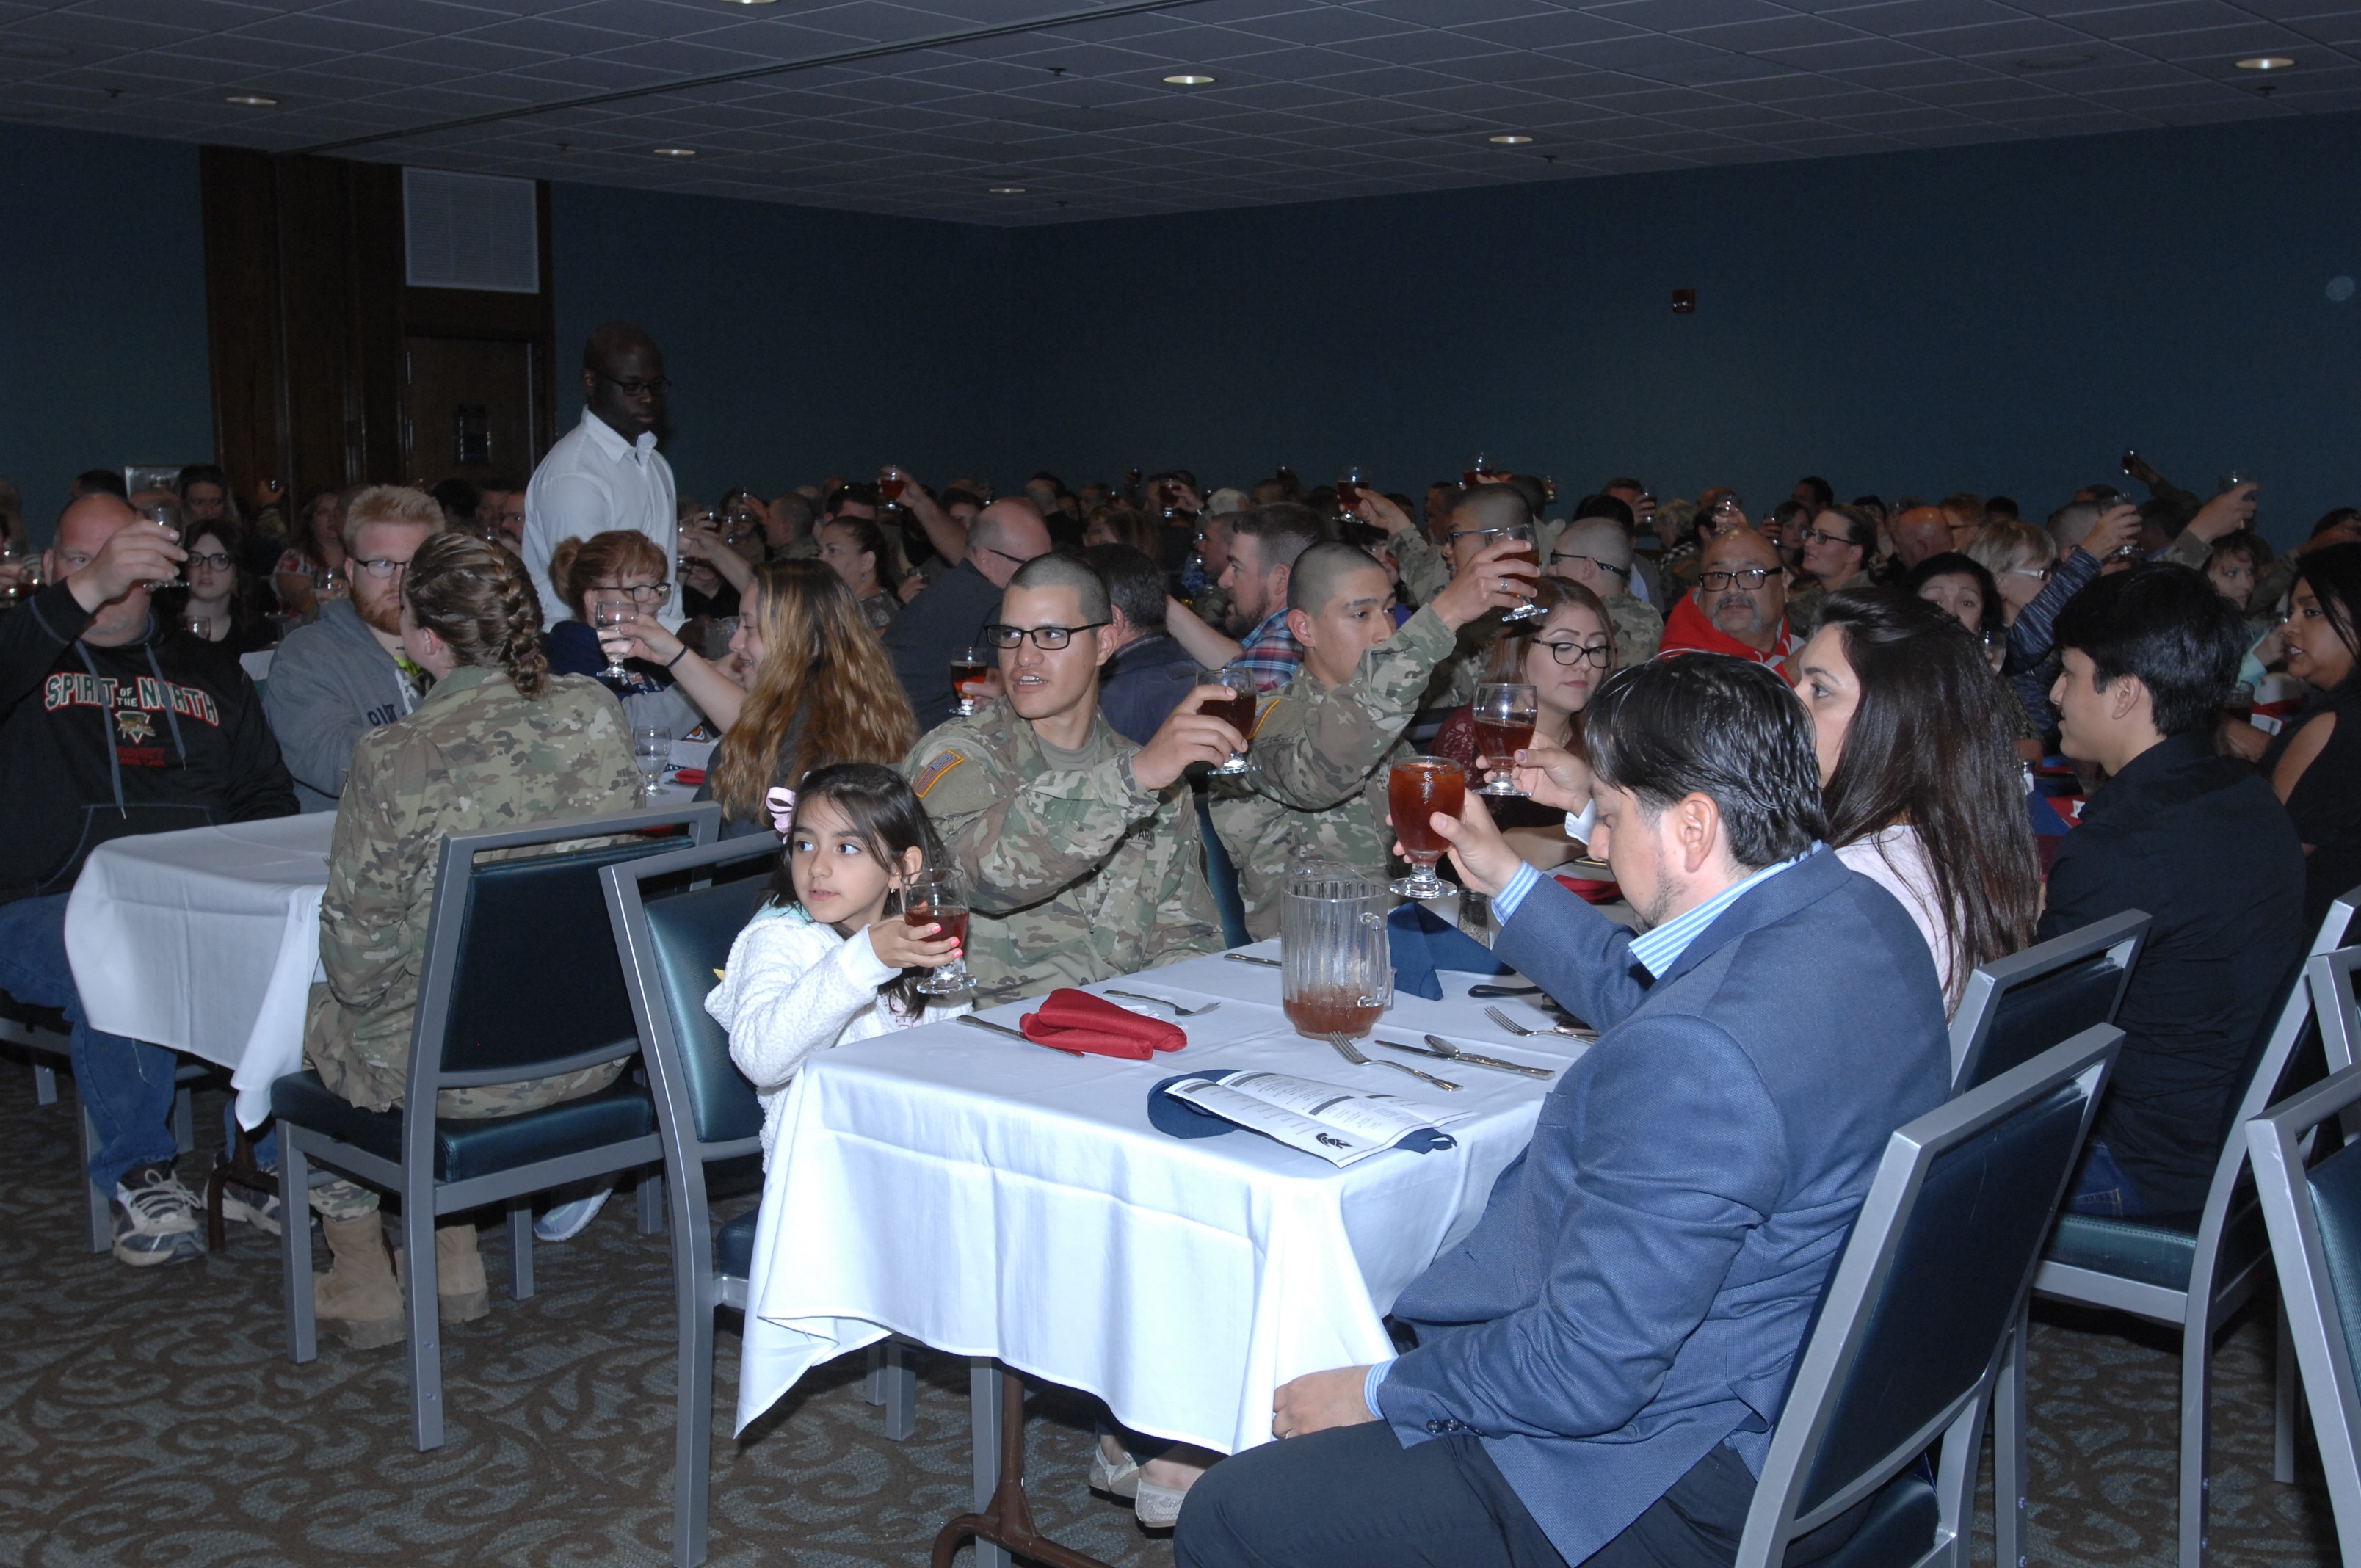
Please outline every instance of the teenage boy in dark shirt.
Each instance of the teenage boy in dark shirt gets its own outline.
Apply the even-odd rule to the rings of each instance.
[[[2126,1036],[2069,1206],[2080,1212],[2130,1216],[2186,1214],[2201,1209],[2223,1146],[2229,1107],[2304,953],[2302,850],[2290,818],[2266,782],[2244,761],[2215,755],[2210,735],[2235,681],[2246,633],[2235,611],[2196,571],[2160,563],[2096,580],[2068,603],[2055,625],[2064,668],[2052,687],[2067,755],[2101,764],[2109,774],[2056,857],[2037,935],[2044,940],[2132,907],[2147,911],[2153,922],[2117,1020]]]

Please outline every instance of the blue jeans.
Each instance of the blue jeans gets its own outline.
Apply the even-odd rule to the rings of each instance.
[[[92,1029],[87,1022],[64,947],[63,928],[68,895],[60,894],[0,904],[0,987],[23,1003],[62,1009],[71,1025],[71,1059],[77,1094],[96,1127],[98,1146],[88,1166],[92,1183],[111,1199],[121,1177],[133,1168],[152,1165],[170,1166],[177,1157],[177,1144],[169,1124],[174,1096],[177,1057],[162,1047]]]
[[[2134,1218],[2147,1215],[2147,1210],[2105,1142],[2093,1140],[2089,1144],[2068,1196],[2066,1207],[2070,1212],[2121,1218]]]

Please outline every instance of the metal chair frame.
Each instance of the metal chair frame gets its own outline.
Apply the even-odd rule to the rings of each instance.
[[[2312,993],[2301,978],[2292,987],[2241,1095],[2199,1219],[2190,1283],[2177,1289],[2088,1268],[2044,1260],[2034,1278],[2033,1295],[2123,1311],[2182,1332],[2178,1568],[2202,1568],[2205,1550],[2212,1346],[2214,1332],[2248,1299],[2271,1267],[2268,1249],[2228,1278],[2218,1277],[2223,1241],[2235,1217],[2232,1209],[2248,1152],[2236,1129],[2262,1114],[2274,1098],[2312,1018]],[[2024,1352],[2027,1317],[2023,1314],[1995,1391],[1995,1497],[2015,1497],[2015,1509],[2001,1508],[1996,1524],[1997,1562],[2004,1565],[2023,1563],[2021,1522],[2026,1505],[2025,1415],[2026,1399]],[[2287,1323],[2281,1316],[2275,1393],[2273,1476],[2283,1484],[2293,1482],[2293,1365],[2287,1353]],[[2314,936],[2309,954],[2314,960],[2338,948],[2361,905],[2361,887],[2334,900]]]
[[[520,1300],[532,1296],[533,1196],[555,1187],[661,1161],[663,1146],[655,1133],[460,1181],[438,1181],[434,1175],[436,1095],[442,1088],[477,1087],[562,1075],[637,1054],[639,1041],[608,1042],[517,1069],[447,1070],[441,1064],[476,857],[489,851],[551,846],[578,839],[684,828],[695,844],[709,843],[719,828],[719,807],[709,805],[642,811],[595,819],[536,824],[529,828],[449,836],[443,842],[420,981],[403,1107],[401,1158],[395,1161],[282,1118],[280,1126],[284,1291],[291,1360],[302,1365],[316,1356],[310,1229],[304,1220],[310,1161],[400,1196],[405,1253],[404,1298],[415,1447],[423,1453],[442,1445],[444,1426],[434,1236],[436,1217],[497,1203],[506,1204],[511,1294]],[[643,1187],[642,1230],[647,1229],[650,1190]]]
[[[2323,1157],[2344,1146],[2341,1136],[2314,1140],[2312,1133],[2361,1102],[2361,1070],[2348,1064],[2323,1082],[2246,1122],[2243,1130],[2272,1245],[2288,1334],[2293,1347],[2321,1454],[2342,1552],[2347,1561],[2361,1562],[2361,1399],[2338,1294],[2331,1274],[2309,1186],[2306,1150]],[[2314,959],[2312,970],[2318,975],[2326,959]],[[2339,957],[2361,953],[2348,948]]]
[[[1736,1557],[1736,1568],[1766,1568],[1784,1561],[1789,1543],[1878,1492],[1938,1441],[1938,1523],[1934,1542],[1916,1562],[1917,1568],[1964,1568],[1985,1410],[2013,1312],[2003,1316],[1977,1376],[1949,1398],[1936,1416],[1806,1512],[1801,1508],[1803,1494],[1891,1274],[1926,1178],[1939,1157],[2075,1082],[2082,1091],[2081,1128],[2086,1135],[2123,1035],[2113,1025],[2097,1025],[1919,1117],[1893,1135],[1821,1304],[1817,1323],[1798,1355],[1795,1376],[1761,1472]],[[2039,1259],[2037,1246],[2028,1248],[2013,1294],[2020,1301]],[[2057,1174],[2059,1199],[2071,1178],[2070,1159]]]
[[[642,892],[643,883],[703,871],[684,896],[710,885],[710,872],[753,859],[775,864],[780,839],[764,832],[607,866],[599,872],[656,1111],[669,1201],[680,1352],[677,1376],[673,1561],[676,1568],[697,1568],[708,1556],[711,1431],[714,1401],[715,1312],[723,1306],[746,1310],[747,1279],[719,1271],[707,1180],[708,1165],[761,1155],[761,1136],[709,1141],[701,1136],[684,1062],[684,1044],[674,1019]],[[885,1435],[903,1442],[915,1432],[916,1374],[899,1343],[873,1348],[866,1394],[871,1403],[885,1406]]]

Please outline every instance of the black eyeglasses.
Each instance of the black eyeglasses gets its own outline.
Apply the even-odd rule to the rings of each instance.
[[[1800,537],[1806,543],[1817,543],[1824,544],[1861,547],[1858,542],[1838,535],[1832,535],[1816,529],[1806,529]]]
[[[645,606],[664,603],[670,596],[670,583],[659,583],[654,585],[643,585],[626,587],[615,585],[592,585],[587,591],[588,595],[628,596],[635,605]]]
[[[187,565],[192,568],[203,567],[215,571],[227,570],[232,564],[233,557],[226,552],[192,554],[187,558]]]
[[[1736,570],[1711,570],[1701,572],[1697,579],[1700,587],[1708,591],[1719,591],[1735,585],[1748,590],[1759,589],[1772,576],[1771,569],[1757,567]]]
[[[1612,656],[1611,645],[1604,640],[1591,643],[1541,641],[1538,646],[1548,649],[1558,664],[1565,666],[1586,663],[1601,669],[1608,667]]]
[[[1030,558],[1016,556],[1006,552],[989,546],[975,545],[971,547],[982,553],[993,554],[1019,566],[1026,565]]]
[[[1631,568],[1605,562],[1597,558],[1576,554],[1552,552],[1552,563],[1590,563],[1600,570],[1628,580],[1631,576]]]
[[[1028,636],[1037,648],[1047,652],[1067,649],[1076,632],[1105,627],[1110,622],[1096,622],[1072,628],[1051,626],[1027,628],[997,623],[983,628],[986,640],[994,647],[1003,650],[1016,650]]]
[[[372,578],[385,580],[405,573],[409,564],[407,560],[396,560],[390,558],[379,557],[351,563],[363,570]]]
[[[623,379],[603,371],[596,371],[598,378],[614,386],[628,397],[635,399],[646,395],[663,396],[671,389],[673,383],[669,378],[660,377],[650,379]]]

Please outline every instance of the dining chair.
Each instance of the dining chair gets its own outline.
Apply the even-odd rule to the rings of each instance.
[[[760,1161],[763,1111],[754,1090],[730,1060],[727,1033],[702,1007],[739,934],[759,908],[780,854],[778,835],[763,833],[610,864],[600,872],[607,910],[653,1094],[670,1210],[679,1345],[675,1444],[673,1562],[676,1568],[695,1568],[707,1558],[716,1310],[725,1306],[743,1310],[759,1214],[753,1207],[714,1228],[708,1176],[712,1167]],[[900,1344],[889,1343],[873,1356],[869,1398],[886,1406],[886,1437],[902,1442],[915,1430],[915,1374]]]
[[[2134,908],[1978,967],[1971,976],[1950,1025],[1954,1090],[1971,1089],[2095,1024],[2113,1023],[2153,917]]]
[[[36,1105],[50,1106],[58,1101],[56,1072],[60,1062],[71,1069],[71,1031],[61,1010],[26,1003],[0,991],[0,1043],[17,1045],[32,1054]],[[110,1197],[88,1180],[87,1172],[99,1141],[95,1125],[86,1108],[78,1111],[81,1187],[84,1194],[90,1250],[93,1255],[108,1253],[114,1245]],[[183,1058],[176,1063],[171,1124],[178,1152],[185,1154],[194,1149],[192,1085],[223,1070],[210,1064]]]
[[[603,1091],[515,1115],[475,1120],[408,1114],[408,1107],[432,1107],[442,1088],[490,1086],[552,1077],[635,1056],[641,1048],[598,877],[605,866],[664,852],[681,841],[711,842],[719,809],[709,804],[446,838],[439,856],[402,1106],[380,1113],[353,1107],[310,1069],[278,1079],[271,1090],[280,1135],[282,1213],[303,1214],[311,1162],[400,1196],[414,1443],[422,1453],[441,1446],[444,1429],[434,1235],[437,1218],[499,1203],[507,1208],[511,1295],[532,1295],[532,1197],[560,1186],[661,1162],[650,1091],[627,1073]],[[316,1354],[310,1227],[282,1223],[285,1301],[291,1359],[305,1364]]]
[[[1971,1089],[2092,1025],[2114,1022],[2153,917],[2145,911],[2129,909],[1980,967],[1971,975],[1949,1029],[1954,1093]],[[2026,1497],[2021,1414],[2025,1401],[2026,1315],[2021,1303],[2018,1321],[2004,1349],[1998,1387],[2010,1391],[1996,1398],[1994,1412],[1995,1497],[2011,1501],[1995,1512],[1996,1563],[2015,1563],[2020,1554]]]
[[[2361,1146],[2313,1133],[2361,1103],[2361,1069],[2347,1065],[2322,1082],[2246,1123],[2243,1130],[2269,1236],[2287,1325],[2316,1437],[2343,1558],[2361,1563],[2361,1399],[2356,1387],[2355,1362],[2361,1343]]]
[[[2246,1069],[2203,1206],[2194,1218],[2126,1219],[2071,1213],[2060,1216],[2034,1281],[2035,1296],[2125,1312],[2181,1332],[2181,1375],[2178,1568],[2201,1568],[2205,1550],[2213,1334],[2268,1276],[2268,1236],[2253,1184],[2246,1177],[2246,1146],[2238,1130],[2278,1101],[2325,1074],[2321,1058],[2301,1048],[2312,1036],[2312,993],[2300,970],[2288,981],[2272,1026]],[[2026,1491],[2024,1424],[2026,1397],[2020,1365],[2016,1375],[2001,1379],[1995,1397],[1995,1474],[2016,1476],[2015,1507],[2001,1513],[2020,1556]],[[2290,1484],[2293,1477],[2293,1367],[2281,1319],[2274,1406],[2274,1479]],[[2336,950],[2361,905],[2361,887],[2332,903],[2310,947],[2312,959]]]
[[[1826,1283],[1764,1460],[1736,1555],[1737,1568],[1770,1568],[1785,1561],[1790,1542],[1865,1502],[1868,1509],[1851,1536],[1817,1568],[1965,1568],[1985,1405],[2002,1354],[2123,1036],[2113,1025],[2097,1025],[1930,1111],[1893,1134],[1844,1249]],[[1924,1459],[1938,1444],[1940,1454],[1930,1474]]]

